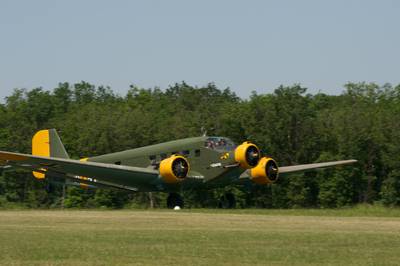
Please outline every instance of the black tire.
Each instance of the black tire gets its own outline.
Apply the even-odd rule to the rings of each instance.
[[[233,193],[226,193],[222,196],[221,197],[219,203],[219,208],[226,209],[232,209],[236,207],[236,201],[235,197]]]
[[[184,206],[184,203],[183,198],[179,195],[181,194],[175,193],[170,193],[167,199],[167,208],[172,209],[176,207],[177,206],[181,208],[185,207]]]

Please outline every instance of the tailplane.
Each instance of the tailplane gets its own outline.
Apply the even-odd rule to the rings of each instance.
[[[46,129],[38,131],[33,137],[32,140],[32,155],[39,156],[60,158],[69,159],[69,156],[65,149],[65,148],[60,139],[56,130],[54,129]],[[33,172],[34,178],[41,179],[45,178],[45,174],[41,172]],[[45,173],[44,169],[43,170]]]

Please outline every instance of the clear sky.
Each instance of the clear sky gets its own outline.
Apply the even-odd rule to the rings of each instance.
[[[130,1],[70,0],[66,1],[44,0],[33,1],[0,0],[0,99],[9,95],[14,88],[27,88],[42,87],[49,90],[61,82],[67,81],[73,83],[83,80],[98,85],[108,85],[123,96],[131,84],[146,87],[165,87],[181,81],[200,86],[212,81],[221,88],[229,87],[241,97],[247,97],[253,89],[260,93],[272,92],[280,84],[290,85],[298,82],[308,87],[311,94],[320,91],[330,94],[339,94],[343,89],[343,84],[349,81],[361,81],[398,84],[400,80],[400,0],[337,0],[333,1],[313,0],[240,1],[230,0],[157,0]]]

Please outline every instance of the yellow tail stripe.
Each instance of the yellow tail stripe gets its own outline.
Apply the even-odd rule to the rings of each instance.
[[[41,130],[36,133],[32,139],[32,155],[48,157],[50,157],[50,143],[49,130]],[[38,172],[33,172],[34,177],[38,179],[43,179],[45,178],[45,174]]]
[[[32,155],[49,157],[50,155],[50,147],[49,130],[42,130],[37,132],[34,136],[32,140]]]
[[[38,179],[43,179],[45,178],[45,174],[40,172],[36,172],[34,171],[32,172],[34,177]],[[39,170],[46,171],[46,169],[45,169],[41,169]]]

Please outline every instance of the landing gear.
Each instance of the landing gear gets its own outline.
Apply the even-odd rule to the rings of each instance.
[[[233,193],[226,193],[222,196],[221,197],[218,206],[219,208],[226,209],[232,209],[236,207],[236,201],[235,197]]]
[[[172,209],[174,209],[177,205],[179,208],[183,208],[184,206],[184,202],[182,197],[177,193],[170,193],[167,199],[167,208]]]
[[[50,193],[54,191],[54,189],[53,185],[49,182],[45,185],[45,191],[48,193]]]

